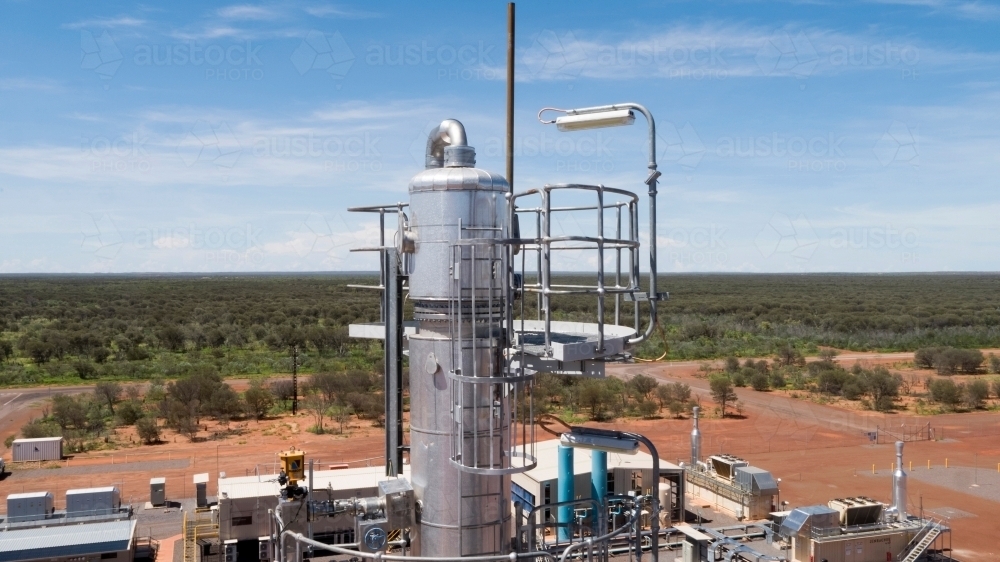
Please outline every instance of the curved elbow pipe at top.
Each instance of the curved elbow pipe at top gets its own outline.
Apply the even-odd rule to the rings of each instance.
[[[466,132],[462,123],[454,119],[445,119],[441,124],[430,131],[427,141],[425,157],[425,169],[448,167],[470,167],[475,165],[475,153],[473,148],[468,146]]]

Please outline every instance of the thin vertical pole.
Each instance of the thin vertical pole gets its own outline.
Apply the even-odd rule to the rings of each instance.
[[[514,183],[514,102],[515,28],[515,6],[514,2],[509,2],[507,11],[508,25],[506,92],[506,128],[506,177],[512,194]]]
[[[297,415],[298,390],[297,379],[297,369],[298,365],[297,352],[297,345],[293,345],[292,352],[292,365],[293,369],[292,378],[292,386],[293,384],[292,393],[293,394],[292,401],[292,414]]]

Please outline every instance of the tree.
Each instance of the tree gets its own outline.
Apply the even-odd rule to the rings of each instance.
[[[309,430],[319,434],[325,433],[323,425],[324,418],[330,405],[322,393],[314,389],[307,394],[303,403],[304,407],[313,414],[315,422],[314,428]]]
[[[659,408],[656,402],[652,400],[641,400],[637,406],[638,413],[645,419],[650,419],[656,416],[659,411]]]
[[[244,394],[244,401],[246,405],[248,413],[258,421],[265,417],[273,405],[274,399],[270,391],[259,381],[254,381]]]
[[[992,382],[992,388],[994,396],[1000,398],[1000,378],[994,378]]]
[[[930,382],[929,389],[931,399],[949,408],[957,405],[961,402],[962,394],[962,388],[950,379],[935,379]]]
[[[988,369],[990,373],[995,374],[1000,374],[1000,357],[999,357],[992,353],[990,353],[988,357]]]
[[[863,370],[857,377],[864,391],[871,399],[871,407],[877,411],[887,411],[893,408],[893,399],[899,395],[899,390],[901,377],[890,373],[885,367],[879,366],[871,370]]]
[[[102,381],[97,383],[94,390],[95,397],[99,400],[107,404],[113,416],[115,413],[114,406],[120,399],[122,392],[122,387],[119,383],[115,382]]]
[[[339,424],[339,433],[343,435],[344,429],[344,425],[349,421],[352,414],[353,413],[350,407],[341,405],[332,405],[327,412],[331,418]]]
[[[206,405],[206,409],[209,414],[219,420],[227,423],[232,419],[239,416],[244,409],[243,405],[238,394],[227,384],[222,384],[213,390]]]
[[[333,404],[337,399],[338,395],[343,395],[349,387],[349,381],[345,375],[326,372],[314,374],[310,379],[307,385],[307,389],[321,394],[326,405]]]
[[[53,397],[52,419],[64,430],[70,427],[82,430],[86,428],[87,422],[87,409],[83,403],[74,396],[62,395],[57,395]]]
[[[184,347],[186,339],[184,332],[177,326],[167,326],[159,331],[158,336],[159,339],[165,348],[172,352],[182,351]]]
[[[275,399],[281,402],[283,407],[287,408],[289,403],[293,397],[294,391],[294,386],[291,380],[285,379],[281,379],[272,382],[270,385],[270,389]]]
[[[800,366],[805,364],[804,358],[801,352],[788,344],[786,344],[777,351],[778,359],[778,363],[782,366]]]
[[[184,403],[171,396],[162,402],[163,416],[166,421],[166,425],[193,440],[198,431],[197,414],[199,403],[195,398],[191,403]]]
[[[652,377],[642,374],[638,374],[628,381],[628,385],[638,398],[642,399],[646,399],[659,385],[658,381]]]
[[[965,384],[965,405],[971,409],[975,409],[982,408],[986,399],[989,397],[989,385],[986,380],[976,379]]]
[[[734,356],[728,356],[725,360],[725,364],[724,368],[727,373],[734,373],[740,368],[739,359]]]
[[[734,389],[733,384],[730,378],[723,374],[717,374],[710,377],[710,388],[713,399],[720,407],[722,417],[726,417],[726,408],[728,404],[738,399]]]
[[[160,429],[155,418],[149,417],[143,417],[136,421],[136,430],[139,437],[145,444],[153,444],[158,442],[160,438]]]
[[[144,414],[141,403],[136,400],[130,399],[121,403],[121,404],[116,415],[121,425],[133,425],[144,416]]]
[[[756,391],[765,391],[769,389],[770,381],[768,375],[763,373],[757,372],[751,377],[750,382],[752,388]]]
[[[577,400],[580,405],[590,410],[590,416],[592,420],[602,420],[607,418],[606,412],[609,408],[616,397],[606,384],[603,383],[603,379],[586,379],[577,384]]]

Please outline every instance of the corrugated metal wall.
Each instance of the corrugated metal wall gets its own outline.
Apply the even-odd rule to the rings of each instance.
[[[62,438],[54,438],[56,439],[36,440],[14,440],[12,447],[12,458],[13,462],[30,461],[59,460],[62,458]]]

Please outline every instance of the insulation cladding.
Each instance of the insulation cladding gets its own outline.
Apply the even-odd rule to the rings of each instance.
[[[32,461],[61,460],[62,456],[63,437],[46,437],[44,438],[22,439],[15,440],[12,445],[12,458],[13,462]]]
[[[462,472],[453,461],[452,437],[456,421],[451,373],[474,377],[489,375],[501,361],[498,334],[501,327],[487,319],[501,319],[504,302],[501,293],[477,300],[468,296],[496,282],[497,271],[492,262],[480,258],[488,254],[492,239],[501,238],[507,215],[506,198],[509,186],[503,177],[474,167],[474,149],[465,145],[465,130],[458,121],[447,120],[428,139],[427,169],[415,176],[409,184],[412,234],[416,237],[409,280],[409,295],[420,330],[409,337],[411,373],[411,473],[415,496],[422,502],[419,545],[415,550],[422,555],[438,557],[502,553],[510,548],[510,477]],[[509,397],[493,396],[489,385],[469,385],[462,400],[478,406],[481,418],[463,420],[470,427],[484,427]],[[456,244],[473,239],[481,240],[480,254],[470,254],[477,250],[466,246],[466,259],[456,258]],[[480,450],[481,444],[468,443],[480,458],[499,457],[506,444],[492,443],[496,450]],[[459,343],[456,333],[468,336]]]

